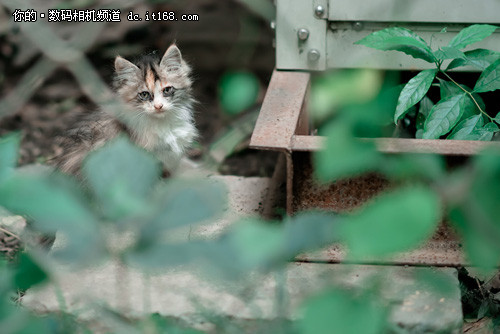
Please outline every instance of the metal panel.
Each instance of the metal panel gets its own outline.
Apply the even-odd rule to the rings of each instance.
[[[326,40],[328,57],[327,64],[327,68],[367,68],[401,70],[412,70],[433,68],[435,64],[430,64],[422,60],[417,59],[397,51],[384,51],[376,50],[360,45],[353,44],[372,32],[386,28],[388,24],[360,22],[354,27],[354,23],[349,22],[339,23],[332,22],[328,31]],[[406,25],[401,24],[399,25],[413,30],[435,49],[447,45],[450,40],[455,36],[457,32],[465,26],[459,25],[455,25],[448,28],[446,33],[439,33],[446,25],[416,25],[418,24]],[[500,33],[495,33],[481,42],[470,45],[467,49],[484,48],[500,51]],[[466,71],[477,70],[472,68],[460,68],[457,70]],[[444,63],[445,67],[449,61]]]
[[[277,68],[282,69],[322,70],[326,69],[326,40],[327,23],[326,19],[327,13],[327,0],[277,0],[277,7],[276,30],[276,60]],[[314,14],[315,2],[318,6],[323,3],[325,19],[317,18]],[[299,29],[306,29],[309,33],[305,40],[299,40],[298,35]],[[313,50],[317,50],[320,57],[316,60],[309,60],[308,54]]]
[[[301,70],[324,70],[328,68],[367,68],[401,70],[414,70],[431,68],[433,65],[395,51],[384,52],[353,44],[372,32],[396,25],[412,29],[429,43],[433,49],[445,46],[459,30],[473,23],[500,24],[500,0],[494,0],[356,0],[277,0],[276,43],[276,61],[278,69]],[[500,30],[480,43],[473,44],[469,48],[484,48],[500,51]],[[312,50],[316,50],[319,59],[311,61],[308,56]],[[298,34],[301,28],[308,31],[305,38],[301,40]],[[318,16],[315,10],[319,5],[325,10],[324,14]],[[469,71],[477,69],[460,67],[458,71]],[[446,26],[448,33],[439,33]]]
[[[492,23],[499,22],[500,5],[500,1],[496,0],[330,0],[328,19],[332,21],[364,21],[387,22],[428,22],[451,23]]]

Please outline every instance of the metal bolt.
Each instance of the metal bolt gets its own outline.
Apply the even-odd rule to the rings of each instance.
[[[308,53],[308,60],[311,62],[317,62],[319,60],[320,56],[320,52],[316,49],[310,49]]]
[[[359,31],[363,30],[364,26],[363,22],[354,22],[352,26],[355,31]]]
[[[305,28],[300,28],[297,32],[297,36],[299,40],[304,41],[308,39],[309,35],[309,30]]]
[[[322,18],[325,12],[325,8],[321,5],[319,5],[315,7],[314,13],[317,18]]]

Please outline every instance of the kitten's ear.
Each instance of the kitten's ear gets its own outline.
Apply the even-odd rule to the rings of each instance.
[[[117,56],[115,60],[114,67],[115,65],[115,71],[118,73],[125,73],[135,71],[140,69],[136,66],[136,65],[120,56]]]
[[[173,43],[166,51],[162,58],[160,62],[160,67],[161,67],[168,70],[174,70],[174,71],[182,67],[182,58],[181,53],[177,46]]]

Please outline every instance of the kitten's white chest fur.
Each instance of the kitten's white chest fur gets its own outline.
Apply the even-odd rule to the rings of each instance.
[[[186,113],[182,118],[177,112],[175,119],[166,118],[159,120],[146,119],[137,123],[132,127],[134,140],[140,146],[151,152],[163,163],[165,168],[170,172],[175,172],[181,159],[190,147],[197,136],[197,132],[190,115]]]

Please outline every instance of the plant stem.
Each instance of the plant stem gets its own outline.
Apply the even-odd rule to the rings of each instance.
[[[474,98],[472,93],[468,91],[459,84],[454,80],[445,72],[441,70],[439,71],[443,74],[452,82],[463,91],[467,94],[468,94],[471,99],[472,99],[479,111],[487,117],[493,122],[494,121],[492,117],[490,116],[484,111],[482,109],[479,105],[475,98]]]

